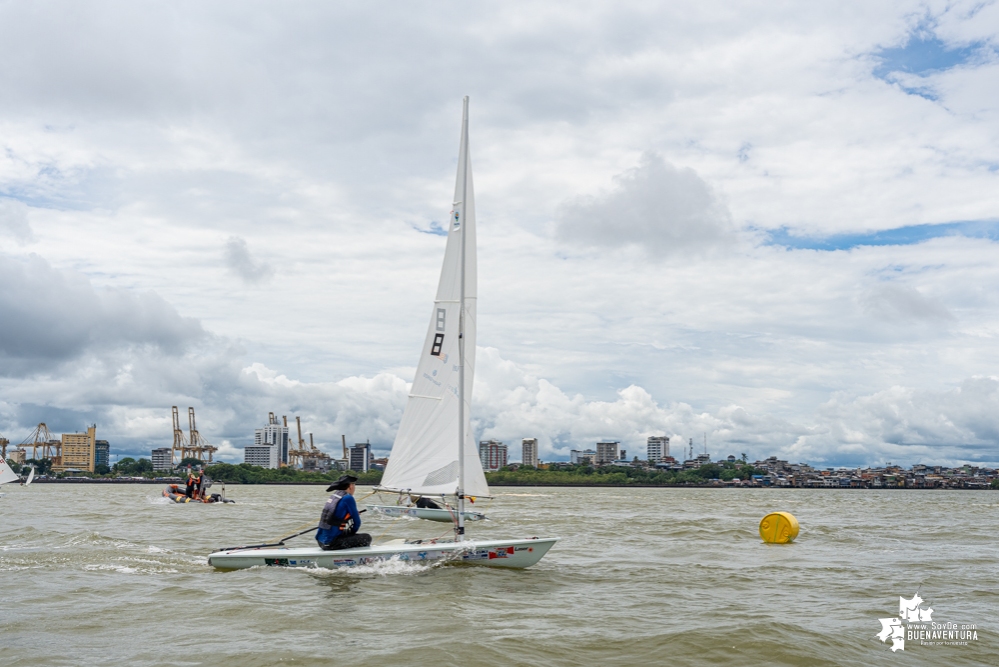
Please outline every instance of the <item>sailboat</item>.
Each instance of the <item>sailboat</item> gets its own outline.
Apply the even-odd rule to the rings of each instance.
[[[278,544],[224,549],[209,555],[209,564],[219,569],[238,569],[262,565],[334,568],[361,565],[392,559],[407,561],[451,561],[502,567],[523,568],[536,564],[560,538],[467,540],[465,536],[465,499],[469,496],[487,496],[489,492],[472,435],[469,412],[474,366],[476,319],[476,248],[474,200],[468,142],[468,100],[465,96],[454,203],[450,216],[448,238],[437,292],[420,361],[381,488],[412,495],[454,497],[456,508],[452,516],[449,509],[445,520],[455,522],[455,539],[415,540],[396,539],[380,545],[332,551],[317,548],[293,548]]]
[[[474,192],[467,152],[467,117],[463,124],[459,167],[446,249],[433,308],[414,380],[385,471],[376,490],[399,494],[399,500],[410,503],[418,497],[426,500],[437,498],[445,507],[423,507],[424,503],[387,505],[368,504],[366,508],[394,517],[402,516],[444,522],[457,521],[457,510],[447,502],[449,496],[461,501],[456,490],[463,489],[465,496],[473,499],[490,496],[471,429],[469,405],[474,376],[476,337],[477,271]],[[485,514],[463,509],[463,521],[485,520]],[[459,485],[459,478],[459,469],[464,473]]]
[[[24,483],[25,487],[30,485],[34,479],[35,473],[35,468],[32,464],[28,476]]]
[[[0,485],[20,480],[20,476],[13,472],[13,471],[2,456],[0,456]],[[6,494],[0,493],[0,497]]]

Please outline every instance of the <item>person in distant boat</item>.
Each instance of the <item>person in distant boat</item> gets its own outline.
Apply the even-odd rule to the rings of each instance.
[[[334,492],[326,502],[322,512],[316,536],[317,541],[323,550],[337,550],[371,546],[371,535],[357,532],[361,525],[360,515],[353,495],[357,478],[346,473],[326,490]]]
[[[196,474],[191,472],[188,477],[185,494],[189,498],[196,499],[200,499],[201,495],[202,475],[200,471]]]

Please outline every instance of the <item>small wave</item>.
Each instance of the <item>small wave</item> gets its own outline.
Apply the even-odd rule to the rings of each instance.
[[[96,545],[101,546],[106,545],[116,549],[123,549],[140,548],[140,545],[121,538],[109,537],[95,531],[76,533],[68,536],[68,540],[62,544],[56,544],[51,548],[58,549],[72,547],[91,545]]]

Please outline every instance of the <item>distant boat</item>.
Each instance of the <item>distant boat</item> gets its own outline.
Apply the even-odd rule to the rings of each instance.
[[[380,505],[366,504],[367,508],[393,518],[405,516],[412,518],[451,523],[456,521],[457,510],[447,504],[443,507],[422,507],[415,504],[407,505],[402,504],[392,505]],[[485,514],[473,511],[463,511],[465,521],[476,521],[488,519]]]
[[[4,458],[0,455],[0,485],[18,481],[20,481],[20,476],[14,473]],[[6,494],[0,493],[0,497],[2,497]]]
[[[32,465],[28,476],[24,483],[25,487],[26,486],[30,485],[34,479],[35,473],[35,469],[33,465]]]
[[[455,539],[395,540],[381,545],[332,551],[316,548],[288,548],[281,543],[221,550],[210,555],[209,564],[220,569],[237,569],[263,565],[334,568],[367,564],[392,559],[421,562],[442,560],[489,566],[524,568],[537,563],[559,538],[464,540],[464,503],[466,496],[486,496],[489,492],[471,431],[469,411],[474,364],[476,320],[476,250],[474,197],[468,143],[468,97],[463,100],[463,116],[455,194],[442,270],[423,351],[394,446],[380,488],[394,492],[424,496],[454,497],[456,508],[453,515],[446,509],[436,510],[455,522]]]

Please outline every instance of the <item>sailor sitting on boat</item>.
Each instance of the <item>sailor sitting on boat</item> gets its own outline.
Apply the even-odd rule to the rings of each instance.
[[[417,508],[434,509],[441,509],[441,505],[425,497],[420,497],[416,500],[415,505]]]
[[[316,539],[323,550],[336,550],[370,546],[372,539],[369,534],[357,533],[361,525],[360,515],[353,495],[357,477],[347,474],[342,476],[333,484],[327,488],[327,492],[334,491],[324,506],[319,523]]]

